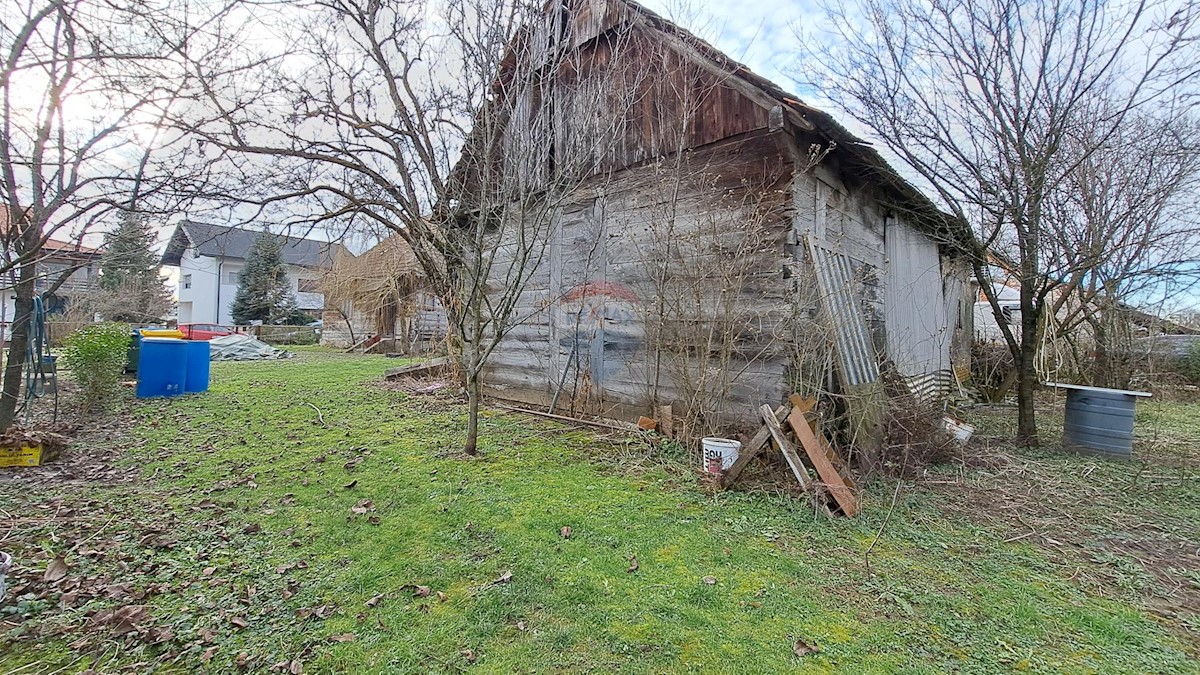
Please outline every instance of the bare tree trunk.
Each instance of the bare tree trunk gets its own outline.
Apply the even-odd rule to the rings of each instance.
[[[463,449],[466,454],[473,456],[477,454],[479,403],[480,405],[480,379],[474,369],[470,369],[467,378],[468,400],[468,419],[467,436]]]
[[[1016,438],[1017,444],[1026,447],[1037,447],[1038,443],[1035,414],[1034,397],[1037,387],[1036,361],[1038,350],[1038,312],[1035,306],[1034,295],[1034,284],[1029,280],[1022,280],[1020,301],[1022,314],[1021,331],[1022,338],[1016,358],[1015,366],[1017,370],[1018,429]]]
[[[8,357],[5,363],[2,388],[0,388],[0,432],[7,431],[14,421],[19,401],[25,355],[27,347],[32,313],[36,274],[34,263],[28,262],[20,266],[19,279],[15,289],[14,317],[10,335]]]

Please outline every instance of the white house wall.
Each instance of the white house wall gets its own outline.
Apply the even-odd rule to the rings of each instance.
[[[216,323],[226,325],[233,325],[232,306],[238,285],[238,278],[244,266],[243,260],[227,260],[206,256],[195,257],[190,247],[181,258],[178,287],[180,323]],[[289,284],[301,309],[312,312],[320,312],[324,306],[323,293],[299,293],[299,279],[317,279],[320,272],[299,266],[289,265],[286,270]],[[190,274],[191,288],[185,288]]]
[[[180,323],[194,323],[217,322],[216,311],[216,304],[218,284],[218,259],[205,256],[196,257],[192,248],[185,250],[180,260],[178,288],[178,319]],[[186,287],[190,280],[190,288]]]

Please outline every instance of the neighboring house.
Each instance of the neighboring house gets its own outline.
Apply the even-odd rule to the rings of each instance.
[[[1001,266],[993,264],[989,268],[997,301],[1002,310],[1005,323],[1010,326],[1015,338],[1020,339],[1022,314],[1020,308],[1020,286],[1013,273]],[[992,305],[977,282],[973,282],[977,295],[974,307],[974,339],[986,342],[1003,343],[1005,338],[996,318]]]
[[[95,248],[50,239],[45,242],[36,266],[35,292],[40,294],[48,292],[65,273],[69,276],[53,292],[44,296],[45,307],[48,314],[60,316],[66,313],[73,299],[98,288],[101,251]],[[13,319],[15,299],[14,290],[16,270],[11,270],[0,277],[0,313],[7,335],[7,328]]]
[[[498,397],[627,418],[672,403],[676,416],[697,409],[718,413],[723,421],[753,422],[762,404],[778,405],[794,392],[848,394],[882,391],[881,370],[892,368],[921,397],[947,391],[969,360],[973,298],[966,263],[955,254],[964,240],[961,227],[891,169],[878,153],[833,120],[670,22],[627,0],[571,0],[553,4],[527,44],[518,42],[496,84],[494,117],[505,121],[506,137],[489,143],[495,156],[459,170],[465,196],[454,208],[499,213],[481,194],[505,194],[496,185],[519,185],[510,215],[570,182],[563,172],[581,171],[577,181],[548,211],[547,243],[515,311],[521,322],[491,355],[484,386]],[[504,287],[504,266],[493,270],[492,288]],[[509,252],[520,243],[507,236],[495,250]],[[566,66],[547,55],[558,48],[568,53]],[[468,148],[463,155],[479,157],[488,150]]]
[[[322,277],[322,286],[327,302],[323,318],[320,344],[342,348],[357,347],[363,351],[408,353],[434,348],[443,343],[448,327],[446,314],[435,294],[426,287],[423,273],[410,246],[400,236],[392,235],[359,256],[344,252],[337,256],[333,265]]]
[[[229,325],[233,323],[231,308],[245,260],[255,240],[261,233],[257,231],[185,220],[177,224],[162,257],[162,265],[179,267],[178,294],[178,323],[211,323]],[[320,287],[321,271],[331,265],[334,258],[343,248],[341,244],[272,234],[280,240],[289,283],[301,310],[319,317],[325,305]]]

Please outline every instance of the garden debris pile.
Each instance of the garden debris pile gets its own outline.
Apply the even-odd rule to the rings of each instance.
[[[65,425],[56,425],[52,427],[39,427],[27,429],[14,425],[0,435],[0,448],[16,448],[41,446],[46,454],[54,457],[67,448],[68,438],[60,432],[68,431]]]
[[[294,354],[271,346],[247,334],[232,334],[232,335],[217,337],[210,340],[210,356],[212,361],[236,361],[292,358]]]

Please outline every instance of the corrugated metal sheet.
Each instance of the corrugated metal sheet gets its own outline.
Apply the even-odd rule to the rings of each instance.
[[[940,256],[936,242],[900,220],[892,220],[886,228],[885,241],[886,268],[884,298],[887,353],[900,375],[908,382],[951,369],[950,348],[953,336],[953,314],[948,318]]]
[[[839,364],[847,386],[856,386],[876,382],[879,378],[879,367],[860,302],[854,291],[855,285],[854,270],[849,257],[820,243],[816,237],[808,236],[808,242],[816,273],[822,304],[834,328],[834,339]]]
[[[927,402],[939,399],[953,387],[953,374],[948,370],[944,370],[910,377],[903,377],[904,381],[909,390],[918,401]]]

